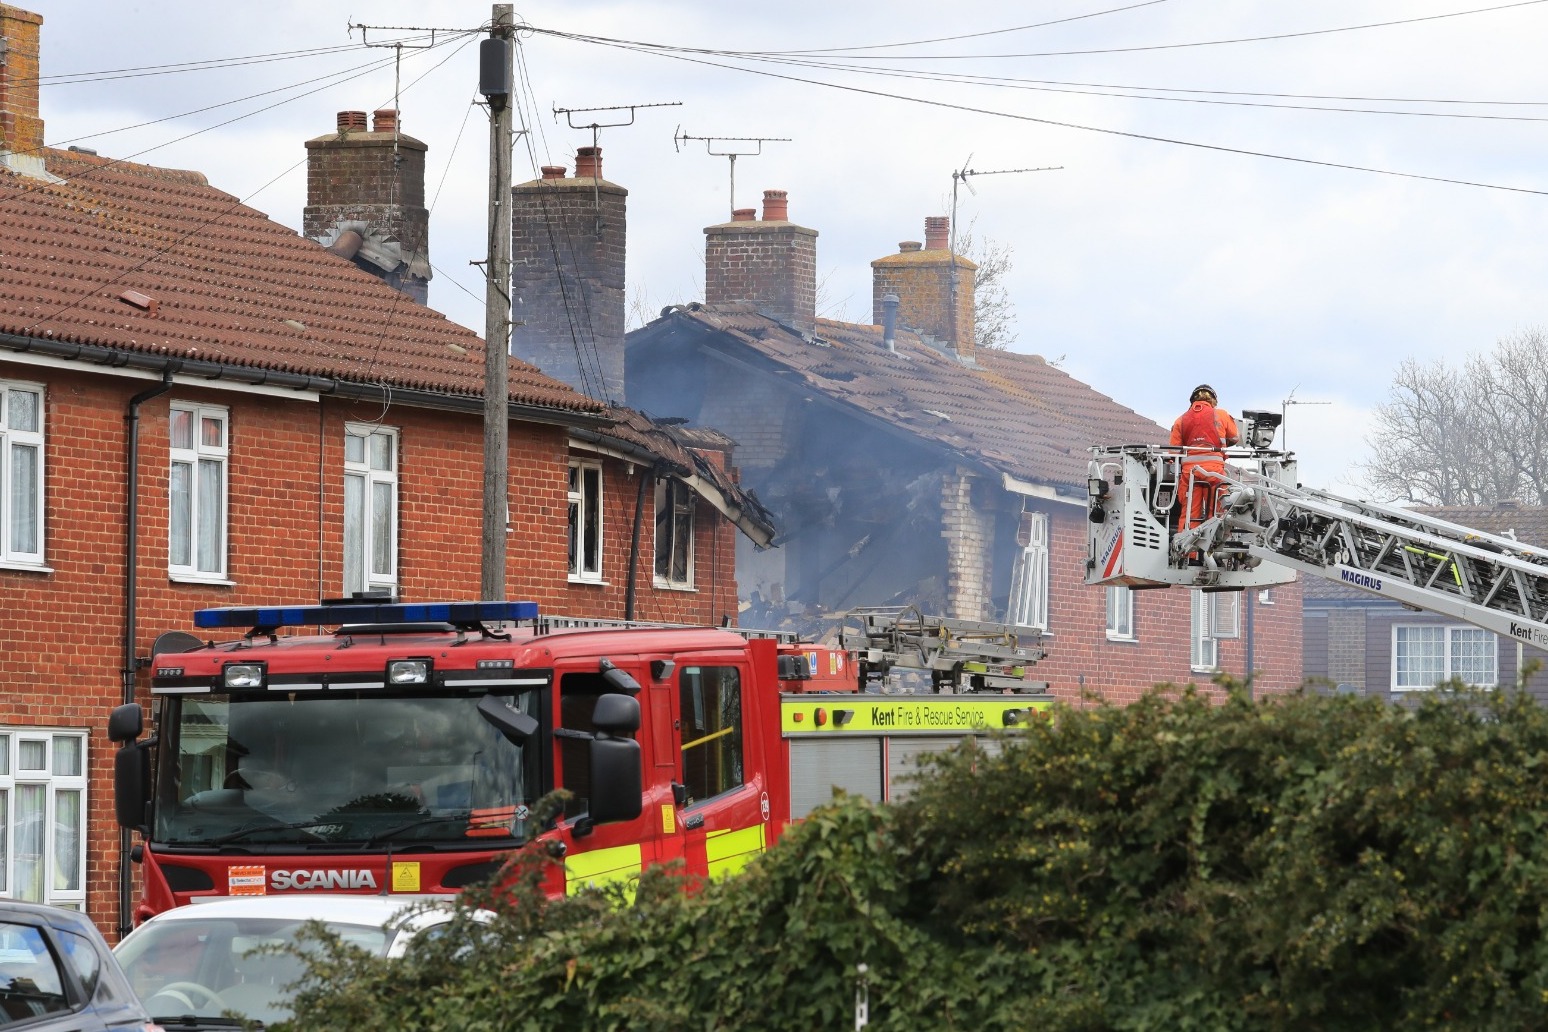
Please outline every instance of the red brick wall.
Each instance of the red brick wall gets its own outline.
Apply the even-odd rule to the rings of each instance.
[[[136,656],[147,657],[158,633],[190,629],[193,608],[263,602],[306,602],[341,592],[343,438],[346,421],[379,421],[400,431],[399,570],[402,598],[413,600],[478,597],[480,582],[482,417],[326,399],[313,402],[179,386],[141,406]],[[112,814],[112,746],[105,738],[107,712],[120,701],[125,580],[127,413],[129,398],[153,383],[0,362],[0,378],[45,383],[45,512],[47,573],[0,569],[0,725],[89,729],[88,911],[106,931],[117,927],[118,830]],[[609,459],[604,470],[606,584],[571,585],[567,576],[567,437],[563,427],[515,423],[510,436],[511,533],[508,544],[508,597],[535,600],[548,612],[622,618],[637,479],[643,471]],[[228,585],[172,583],[167,574],[168,411],[172,400],[224,406],[229,412]],[[647,490],[636,591],[638,618],[704,623],[735,615],[734,528],[702,501],[697,507],[695,591],[669,591],[653,588],[653,494]],[[148,703],[148,686],[139,678],[138,697]]]
[[[816,231],[785,221],[738,221],[706,227],[706,303],[749,302],[776,319],[809,334],[815,325],[816,293]]]
[[[1210,674],[1190,671],[1191,591],[1180,588],[1135,591],[1133,643],[1106,640],[1106,588],[1085,585],[1082,574],[1087,547],[1085,510],[1070,506],[1050,507],[1050,637],[1045,643],[1049,657],[1037,665],[1034,677],[1048,681],[1055,696],[1076,703],[1086,692],[1116,704],[1132,702],[1157,683],[1198,684],[1212,691]],[[1247,606],[1252,605],[1254,690],[1258,693],[1293,691],[1301,683],[1300,629],[1301,611],[1299,582],[1271,589],[1272,605],[1258,603],[1255,592],[1241,592],[1241,638],[1218,640],[1219,668],[1239,682],[1246,678]]]

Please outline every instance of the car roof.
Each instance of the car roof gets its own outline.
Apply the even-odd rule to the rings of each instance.
[[[98,934],[97,928],[84,913],[52,905],[0,898],[0,916],[16,919],[20,918],[89,936]]]
[[[231,918],[269,918],[281,920],[303,920],[316,919],[324,922],[382,927],[407,912],[415,915],[404,925],[416,928],[445,919],[450,912],[450,898],[400,895],[366,895],[311,893],[296,893],[275,895],[222,897],[175,908],[152,917],[147,923],[163,924],[177,921]],[[415,913],[427,909],[425,914]]]

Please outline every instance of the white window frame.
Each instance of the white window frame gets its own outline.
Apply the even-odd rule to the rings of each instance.
[[[42,384],[0,380],[0,565],[33,568],[44,568],[46,506],[44,496],[45,478],[45,390]],[[18,404],[18,395],[33,395],[31,410],[35,415],[31,426],[14,426],[24,420],[23,410]],[[32,469],[24,472],[18,468],[22,463],[21,456],[29,453],[33,456]],[[28,508],[24,514],[18,515],[17,501],[19,496],[25,498]]]
[[[85,730],[0,727],[0,897],[30,900],[83,911],[86,900],[89,801],[88,794],[88,734]],[[21,855],[23,836],[19,800],[21,792],[42,793],[42,837],[36,854]],[[39,767],[22,768],[23,752],[42,748],[43,764]],[[66,835],[74,838],[73,866],[60,865],[60,850],[70,848]],[[73,795],[75,813],[60,819],[61,801]],[[55,772],[73,755],[76,761],[74,772]],[[28,869],[41,883],[29,887],[21,884]],[[59,748],[64,739],[72,743],[68,749]]]
[[[1134,628],[1134,591],[1126,585],[1111,585],[1106,588],[1106,636],[1109,641],[1133,641],[1137,640]]]
[[[602,465],[598,462],[572,459],[569,464],[568,508],[569,580],[573,582],[602,583],[605,545],[603,510],[605,491]],[[595,554],[587,558],[583,544],[589,532],[593,537]],[[588,490],[588,481],[594,479],[594,486]]]
[[[1235,639],[1240,637],[1240,620],[1242,592],[1237,591],[1205,593],[1210,597],[1210,608],[1209,635],[1216,639]]]
[[[1499,685],[1499,658],[1498,637],[1492,632],[1466,624],[1394,624],[1391,633],[1391,683],[1393,692],[1432,691],[1440,682],[1448,682],[1457,675],[1460,648],[1466,640],[1487,646],[1490,670],[1487,681],[1463,681],[1474,687],[1493,689]],[[1406,670],[1400,652],[1409,634],[1437,638],[1430,645],[1439,647],[1440,677],[1431,679],[1414,674],[1410,665]]]
[[[1195,672],[1214,672],[1219,669],[1218,650],[1218,641],[1211,632],[1215,617],[1214,595],[1195,589],[1190,592],[1190,668]]]
[[[1257,601],[1260,605],[1271,606],[1275,604],[1271,588],[1261,588],[1257,594]]]
[[[1022,528],[1026,539],[1014,563],[1007,609],[1007,623],[1046,632],[1048,626],[1049,560],[1048,518],[1046,512],[1026,511],[1021,514]]]
[[[203,582],[225,582],[227,578],[230,462],[230,413],[226,407],[179,402],[172,402],[169,414],[168,551],[169,575],[175,579]],[[177,522],[173,514],[177,507],[174,496],[175,470],[180,465],[188,467],[187,534],[187,562],[178,562]],[[216,512],[201,511],[202,489],[211,469],[217,470],[220,479]],[[177,447],[172,438],[172,423],[179,413],[188,414],[193,442],[191,447]],[[219,445],[204,445],[201,431],[206,420],[218,421],[221,439]],[[214,536],[208,541],[212,553],[207,563],[200,555],[200,545],[206,534]]]
[[[654,488],[655,548],[653,555],[654,583],[656,587],[672,589],[692,589],[694,585],[696,495],[686,483],[675,478],[658,477]],[[680,548],[684,551],[684,576],[673,576],[673,561]],[[662,569],[663,544],[666,548],[667,565],[665,574]]]
[[[353,525],[348,501],[344,506],[342,579],[344,598],[359,593],[383,593],[396,596],[398,582],[399,496],[400,436],[398,429],[375,424],[345,423],[344,493],[347,500],[352,484],[359,491],[358,525]],[[380,541],[374,514],[379,492],[384,492],[387,522],[386,541]],[[389,469],[374,466],[372,443],[385,440],[390,449]],[[361,559],[357,570],[350,559],[351,545],[358,540]],[[352,459],[350,453],[352,443],[358,441],[360,457]]]

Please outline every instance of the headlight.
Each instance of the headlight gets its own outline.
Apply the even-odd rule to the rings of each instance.
[[[389,661],[387,672],[387,684],[392,685],[410,685],[427,683],[430,669],[430,661],[423,659],[409,659]]]
[[[229,689],[261,688],[264,683],[264,668],[262,664],[229,664],[223,668],[224,686]]]

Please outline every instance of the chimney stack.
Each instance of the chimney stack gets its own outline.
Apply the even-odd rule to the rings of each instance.
[[[974,343],[974,295],[977,264],[950,252],[950,219],[940,215],[925,219],[925,242],[901,241],[898,253],[873,261],[873,323],[884,324],[886,320],[884,298],[895,294],[899,303],[896,319],[898,323],[918,332],[945,340],[962,360],[971,362]]]
[[[351,249],[343,244],[351,230],[361,237],[351,252],[355,263],[420,303],[427,303],[431,273],[428,256],[428,211],[425,206],[425,143],[401,133],[397,109],[376,109],[373,128],[368,132],[366,111],[338,111],[335,132],[306,141],[308,157],[308,201],[303,213],[303,235],[337,252]]]
[[[40,51],[40,30],[43,20],[40,15],[0,3],[0,163],[19,170],[22,164],[36,163],[41,170],[41,153],[44,143],[44,126],[39,111]],[[29,160],[25,162],[12,162],[13,156]]]
[[[595,399],[613,403],[624,402],[624,337],[626,322],[625,278],[627,190],[602,178],[601,147],[577,148],[574,177],[566,177],[564,166],[543,166],[541,178],[513,187],[512,354]]]
[[[706,302],[712,304],[741,302],[755,305],[762,314],[792,327],[802,334],[809,334],[815,329],[816,281],[816,231],[789,222],[787,191],[765,190],[762,221],[754,220],[754,209],[736,209],[730,222],[706,227]]]

